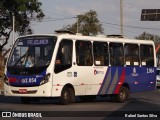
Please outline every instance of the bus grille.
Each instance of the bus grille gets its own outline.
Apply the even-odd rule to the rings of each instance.
[[[18,91],[16,91],[12,90],[12,93],[15,94],[35,94],[37,91],[38,90],[28,91],[25,93],[21,93]]]

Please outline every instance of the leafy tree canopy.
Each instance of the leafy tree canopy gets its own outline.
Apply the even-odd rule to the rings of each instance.
[[[149,33],[144,32],[140,35],[135,37],[135,39],[146,40],[150,40],[154,41],[155,45],[158,46],[156,45],[160,44],[160,36],[158,35],[151,34]]]
[[[81,15],[79,15],[77,16],[78,20],[78,32],[84,35],[97,35],[99,33],[103,33],[102,23],[101,25],[99,21],[100,20],[98,20],[96,11],[90,10],[90,11],[85,13]],[[65,26],[63,29],[68,30],[72,32],[77,33],[77,22],[75,23],[74,24]]]
[[[2,52],[2,48],[7,44],[11,33],[13,29],[12,20],[14,14],[15,18],[15,31],[20,35],[22,35],[26,33],[30,27],[29,27],[31,19],[36,19],[38,18],[39,20],[44,17],[44,13],[42,12],[41,7],[42,3],[37,0],[0,0],[0,40],[5,38],[5,42],[2,44],[0,44],[0,52]],[[32,31],[30,30],[29,30],[30,32]]]

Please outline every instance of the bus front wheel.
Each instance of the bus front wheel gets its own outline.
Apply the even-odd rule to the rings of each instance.
[[[75,102],[75,97],[73,89],[68,87],[64,87],[61,94],[60,100],[61,104],[66,105],[70,103],[71,103]]]
[[[123,85],[120,89],[119,94],[116,94],[115,96],[115,100],[118,102],[122,103],[128,100],[129,98],[130,93],[128,88],[124,86]]]

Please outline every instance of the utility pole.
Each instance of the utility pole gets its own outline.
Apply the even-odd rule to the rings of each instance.
[[[123,22],[123,0],[120,0],[120,27],[121,35],[125,34],[123,32],[123,25],[124,27]]]
[[[13,12],[13,19],[12,17],[13,21],[13,27],[12,25],[13,29],[13,32],[12,37],[13,35],[12,42],[12,47],[14,45],[15,37],[15,16]]]

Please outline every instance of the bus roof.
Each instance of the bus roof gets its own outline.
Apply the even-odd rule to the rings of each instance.
[[[114,42],[125,43],[129,43],[144,44],[154,44],[154,42],[150,40],[145,40],[131,39],[125,38],[119,37],[121,38],[115,37],[108,37],[104,35],[102,36],[103,35],[98,36],[100,35],[96,36],[84,36],[80,34],[74,34],[76,35],[70,34],[33,34],[31,35],[21,36],[17,38],[20,38],[32,36],[56,36],[57,38],[64,39],[68,39],[79,40],[83,40],[90,41],[88,40],[93,41],[99,41],[97,40],[107,42]]]

